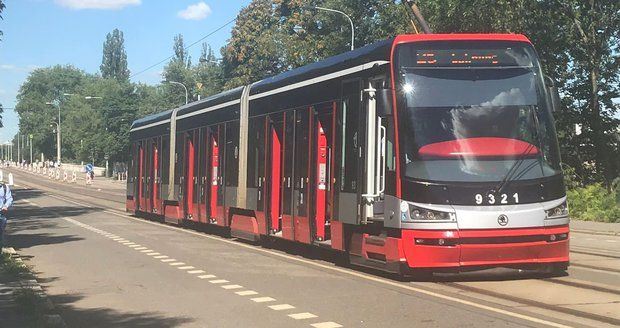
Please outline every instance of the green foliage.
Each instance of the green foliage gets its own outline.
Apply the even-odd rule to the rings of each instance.
[[[129,70],[127,66],[127,56],[124,45],[124,37],[123,32],[115,28],[112,32],[107,34],[106,39],[103,45],[103,52],[102,63],[100,67],[101,73],[103,78],[113,78],[120,82],[126,82],[129,78]]]
[[[614,222],[620,222],[620,202],[617,191],[608,191],[600,182],[583,187],[575,188],[567,192],[569,208],[570,208],[571,218],[589,221]]]
[[[0,0],[0,19],[3,19],[3,16],[1,15],[5,8],[5,5],[2,0]],[[0,29],[0,41],[2,36],[3,36],[3,33]]]
[[[11,279],[15,279],[23,275],[29,274],[31,271],[30,267],[21,262],[16,261],[12,258],[10,254],[2,253],[0,256],[0,274]]]
[[[4,111],[2,104],[0,104],[0,128],[3,127],[2,115]]]

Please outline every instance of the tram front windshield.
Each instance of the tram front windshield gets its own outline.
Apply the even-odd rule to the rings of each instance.
[[[397,54],[398,70],[398,93],[401,97],[399,115],[403,171],[405,178],[424,181],[479,182],[502,181],[509,174],[513,180],[527,180],[551,176],[559,174],[559,155],[553,120],[547,104],[545,91],[534,51],[528,44],[516,42],[495,42],[487,41],[474,44],[463,42],[418,43],[399,46]]]

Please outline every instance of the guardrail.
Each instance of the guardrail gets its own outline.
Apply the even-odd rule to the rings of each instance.
[[[61,168],[44,167],[33,164],[5,163],[4,166],[17,168],[24,172],[27,172],[36,175],[46,176],[50,179],[74,184],[78,183],[78,174],[86,174],[85,171],[74,169],[77,165],[67,165],[71,169]],[[127,181],[127,172],[117,172],[116,177],[117,181]],[[7,177],[9,185],[13,185],[13,176],[10,172]],[[0,168],[0,181],[4,181],[4,173]],[[86,184],[92,184],[92,180],[89,181],[88,176],[84,179]]]

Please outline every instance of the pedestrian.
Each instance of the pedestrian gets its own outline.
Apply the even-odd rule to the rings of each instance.
[[[11,191],[9,186],[2,181],[0,181],[1,186],[0,187],[0,253],[4,243],[4,233],[7,223],[8,217],[7,219],[7,214],[9,207],[13,204],[13,199]]]

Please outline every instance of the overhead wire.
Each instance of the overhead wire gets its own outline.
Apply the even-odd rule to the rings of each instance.
[[[194,42],[183,48],[187,50],[191,47],[199,43],[209,37],[218,32],[235,21],[236,21],[236,17],[232,19],[216,29]],[[174,57],[174,55],[171,55],[154,64],[149,66],[146,68],[138,72],[131,75],[130,74],[130,78],[132,78],[141,74],[151,69],[160,65],[170,59]]]

